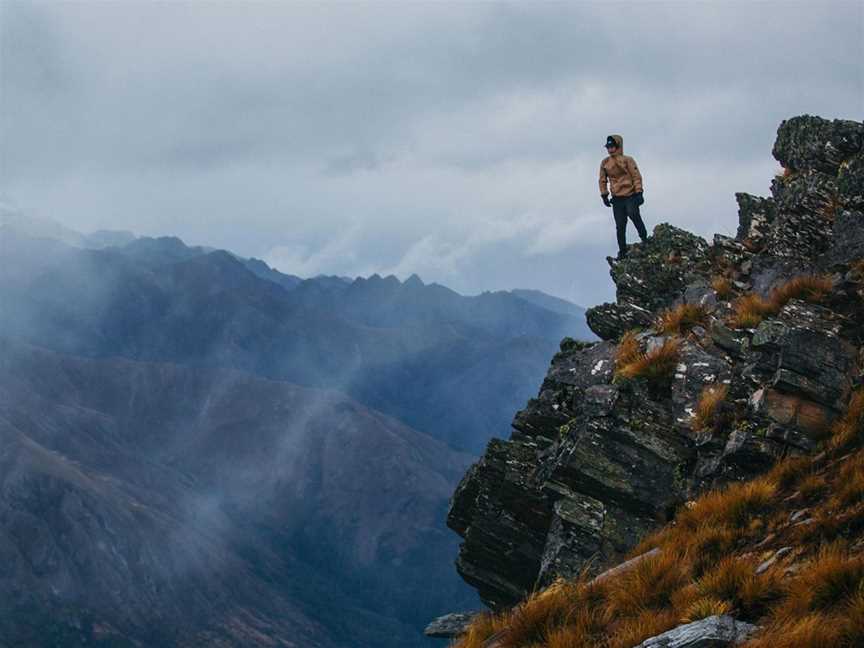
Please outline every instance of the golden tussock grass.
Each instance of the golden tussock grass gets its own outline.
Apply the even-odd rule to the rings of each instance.
[[[748,648],[827,646],[849,647],[860,646],[864,633],[864,557],[851,555],[841,545],[829,545],[822,548],[796,576],[783,582],[783,599],[770,611],[769,620],[760,636],[744,644]]]
[[[615,352],[615,365],[616,371],[625,366],[633,362],[640,357],[641,353],[640,343],[638,337],[638,331],[634,330],[630,330],[623,334],[619,342]]]
[[[836,452],[859,446],[864,436],[864,388],[860,388],[852,394],[845,414],[832,426],[832,435],[829,441],[829,447]]]
[[[818,303],[824,300],[830,293],[833,287],[833,282],[830,276],[812,275],[807,275],[794,278],[774,289],[767,298],[751,293],[738,298],[733,304],[733,314],[730,323],[737,328],[755,328],[764,318],[775,315],[792,299],[799,299],[813,303]]]
[[[602,644],[594,644],[604,646],[604,648],[631,648],[643,642],[644,640],[662,633],[673,628],[678,625],[679,615],[671,610],[642,610],[635,616],[620,620],[612,626],[610,634]]]
[[[702,391],[696,406],[692,425],[694,430],[703,430],[712,427],[716,420],[718,409],[725,400],[728,394],[728,386],[724,384],[719,384],[705,387]]]
[[[838,452],[783,460],[764,476],[707,493],[680,509],[674,521],[645,538],[630,556],[655,548],[660,551],[644,557],[628,570],[592,584],[585,576],[573,581],[559,581],[505,613],[477,617],[468,634],[453,644],[458,648],[480,648],[489,637],[498,632],[502,648],[630,648],[675,626],[716,614],[730,614],[764,628],[744,648],[864,647],[864,554],[860,553],[864,532],[864,448],[843,445],[843,455]],[[849,410],[836,425],[842,434],[847,426],[864,421],[864,390],[858,390],[849,403]],[[758,576],[754,568],[781,546],[791,546],[795,549]],[[790,521],[790,514],[803,506],[802,492],[810,489],[812,500],[807,503],[812,521],[804,524]]]
[[[776,485],[765,477],[747,482],[731,484],[725,488],[709,492],[698,499],[692,507],[683,510],[676,519],[677,526],[691,530],[695,530],[704,525],[727,525],[734,528],[744,528],[749,524],[753,516],[764,510],[773,500],[777,491]]]
[[[809,473],[811,466],[811,461],[809,457],[789,457],[777,463],[766,475],[766,479],[777,485],[779,489],[787,490],[799,482],[805,475]]]
[[[723,600],[710,596],[704,596],[695,600],[687,606],[681,620],[684,623],[691,623],[715,615],[725,615],[730,613],[733,608],[732,604],[728,601]]]
[[[727,277],[721,276],[715,276],[712,280],[711,284],[712,288],[720,299],[727,299],[732,296],[734,291],[732,282]]]
[[[616,375],[618,378],[629,379],[642,378],[653,384],[659,384],[671,377],[674,372],[678,362],[681,341],[677,338],[667,338],[660,344],[645,352],[639,351],[627,361],[617,365]]]
[[[658,316],[655,326],[658,332],[664,335],[681,334],[686,332],[698,325],[704,325],[707,321],[708,313],[705,307],[697,304],[680,304],[664,311]]]

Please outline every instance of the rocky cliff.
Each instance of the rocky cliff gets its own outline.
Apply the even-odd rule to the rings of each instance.
[[[864,310],[864,123],[803,116],[782,122],[772,153],[785,170],[773,180],[770,199],[737,193],[739,226],[735,238],[715,234],[711,242],[667,224],[658,225],[647,243],[634,245],[626,260],[608,259],[617,300],[588,310],[588,324],[603,341],[589,344],[564,339],[536,398],[515,415],[510,440],[492,440],[481,459],[468,470],[452,498],[447,524],[464,539],[455,566],[491,609],[507,607],[555,579],[599,570],[614,563],[653,527],[669,519],[678,506],[710,488],[759,475],[782,457],[810,453],[844,409],[854,387],[862,382]]]

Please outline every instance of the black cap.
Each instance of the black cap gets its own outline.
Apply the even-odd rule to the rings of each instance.
[[[615,139],[612,135],[608,136],[607,138],[605,147],[616,147],[619,145],[618,144]]]

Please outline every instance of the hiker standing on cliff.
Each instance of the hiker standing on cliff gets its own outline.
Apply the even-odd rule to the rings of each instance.
[[[628,218],[632,221],[643,243],[647,241],[647,232],[639,211],[639,206],[644,203],[642,182],[642,178],[635,160],[631,157],[623,154],[623,139],[621,135],[608,135],[605,146],[609,155],[601,162],[599,174],[600,193],[605,206],[613,208],[619,252],[618,259],[627,257],[626,228]],[[610,189],[612,194],[611,203],[609,196]]]

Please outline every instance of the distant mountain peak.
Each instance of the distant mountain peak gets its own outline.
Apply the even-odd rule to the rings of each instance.
[[[404,283],[405,286],[418,287],[424,287],[425,285],[421,278],[415,273],[413,273],[408,277]]]

